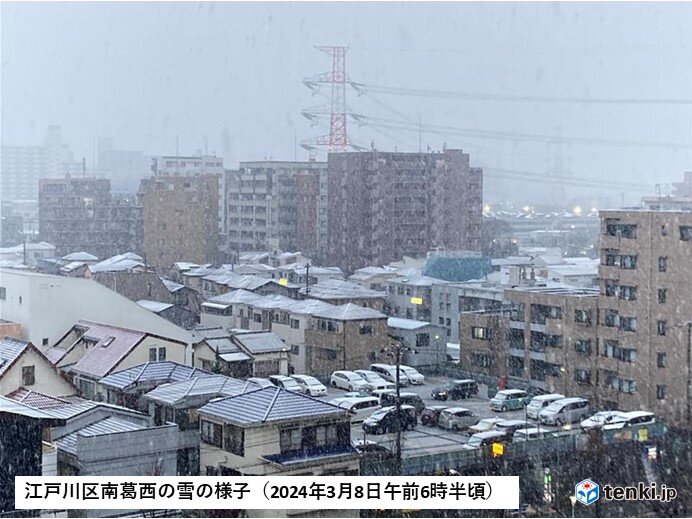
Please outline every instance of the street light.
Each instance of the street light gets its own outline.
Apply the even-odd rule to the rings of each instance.
[[[571,503],[572,509],[572,518],[574,519],[575,515],[575,508],[576,502],[577,500],[575,495],[570,495],[569,498]]]

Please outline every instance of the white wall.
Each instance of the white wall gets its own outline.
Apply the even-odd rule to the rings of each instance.
[[[0,300],[0,318],[20,323],[22,327],[23,338],[29,340],[41,349],[43,338],[48,338],[49,345],[54,345],[80,318],[106,324],[147,332],[182,341],[188,344],[192,344],[192,335],[184,329],[141,307],[134,302],[120,295],[95,281],[89,279],[55,276],[0,268],[0,286],[6,287],[6,300]],[[188,347],[187,362],[191,357],[191,351]]]
[[[67,396],[74,395],[76,392],[72,385],[60,375],[48,360],[40,355],[34,350],[29,348],[21,356],[11,368],[5,372],[0,380],[0,395],[6,395],[23,386],[28,389],[52,396]],[[28,386],[24,386],[22,382],[22,368],[26,366],[34,366],[35,384]]]

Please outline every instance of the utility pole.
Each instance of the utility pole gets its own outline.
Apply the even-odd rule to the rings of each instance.
[[[395,417],[396,431],[394,475],[401,475],[402,469],[402,430],[401,407],[400,380],[400,370],[402,350],[402,345],[400,340],[396,337],[389,335],[389,348],[384,350],[390,355],[394,354],[396,367],[395,386],[396,395],[395,404]]]
[[[306,297],[309,296],[310,284],[310,265],[308,262],[306,265]]]

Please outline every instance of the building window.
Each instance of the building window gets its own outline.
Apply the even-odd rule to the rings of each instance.
[[[667,354],[664,352],[660,352],[658,353],[657,354],[657,367],[661,368],[665,368],[666,366],[666,360]]]
[[[373,333],[373,327],[370,325],[362,325],[359,330],[361,335],[372,335]]]
[[[222,449],[222,426],[205,420],[201,420],[201,425],[200,429],[201,435],[201,440],[205,443],[216,446]]]
[[[636,269],[637,261],[637,255],[622,255],[621,258],[621,268],[624,269]]]
[[[475,327],[475,326],[471,328],[471,334],[472,338],[482,340],[490,340],[492,334],[490,329],[483,327]]]
[[[302,439],[301,430],[298,428],[293,428],[291,429],[284,429],[280,431],[280,449],[282,453],[297,451],[301,450],[302,446]]]
[[[683,241],[692,241],[692,226],[680,226],[680,239]]]
[[[0,300],[6,300],[6,287],[0,287]]]
[[[656,388],[657,399],[660,400],[664,400],[666,397],[667,390],[667,386],[665,385],[657,385]]]
[[[48,346],[49,344],[49,339],[47,338],[43,338],[42,341],[42,345],[44,346]]]
[[[667,291],[668,290],[659,288],[658,291],[658,304],[662,304],[666,303],[667,299]]]
[[[636,331],[637,325],[637,319],[634,317],[620,317],[620,324],[619,329],[625,331]]]
[[[668,233],[666,225],[662,225],[661,228],[661,235],[663,236],[667,236]]]
[[[637,292],[637,287],[628,286],[620,286],[619,295],[620,299],[632,301],[636,300]]]
[[[161,361],[165,361],[166,359],[166,347],[159,347],[158,350],[158,360]]]
[[[444,318],[439,316],[438,321],[440,325],[444,325]]]
[[[667,270],[667,257],[659,257],[658,260],[658,271],[661,272],[666,272]]]
[[[587,324],[591,324],[591,310],[575,309],[574,319],[575,323]]]
[[[613,377],[610,381],[610,386],[611,388],[624,393],[633,393],[637,391],[636,381],[627,379],[622,379],[617,377]]]
[[[292,345],[291,348],[291,353],[294,355],[299,355],[300,353],[300,346],[298,345]]]
[[[427,333],[420,333],[416,334],[416,347],[419,348],[428,348],[430,345],[430,335]]]
[[[157,359],[157,349],[155,348],[149,348],[149,362],[155,362]]]
[[[657,321],[657,331],[658,335],[663,336],[667,335],[666,334],[666,321],[662,320],[664,321]]]
[[[300,327],[300,321],[297,319],[291,319],[290,322],[290,327],[293,329],[299,329]]]
[[[262,317],[261,313],[254,313],[253,316],[253,321],[256,323],[261,323],[262,321]]]
[[[407,319],[411,319],[413,318],[413,314],[412,309],[408,308],[406,310],[406,317]]]
[[[575,369],[574,376],[575,381],[580,385],[591,385],[591,374],[590,370],[586,369]]]
[[[490,354],[476,353],[471,353],[471,364],[478,367],[489,368],[492,364],[492,359]]]
[[[591,347],[591,341],[582,339],[580,340],[574,340],[574,348],[577,353],[581,355],[587,356],[591,355],[592,350]]]
[[[239,456],[244,456],[244,429],[237,426],[227,424],[224,427],[224,450],[225,450]]]
[[[606,310],[604,314],[604,326],[609,327],[617,327],[619,324],[619,318],[617,310]]]
[[[637,235],[637,228],[636,224],[628,224],[610,223],[606,225],[606,233],[611,236],[617,236],[630,239],[636,239]]]
[[[22,369],[22,386],[30,386],[35,384],[35,366],[23,366]]]

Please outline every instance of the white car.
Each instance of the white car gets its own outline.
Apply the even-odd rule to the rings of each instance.
[[[283,388],[295,392],[302,393],[302,388],[297,382],[297,381],[290,377],[281,375],[272,375],[268,378],[275,386]]]
[[[372,397],[358,397],[356,398],[335,398],[328,403],[336,405],[348,411],[351,416],[352,423],[363,421],[381,408],[378,398]]]
[[[332,387],[343,389],[349,391],[354,391],[365,390],[367,386],[367,382],[361,378],[361,376],[352,371],[342,370],[332,372],[330,379],[330,383]]]
[[[496,424],[503,421],[503,419],[494,417],[496,418],[487,418],[479,420],[476,424],[469,427],[468,429],[471,434],[485,432],[493,430]]]
[[[415,369],[411,367],[403,365],[400,365],[400,369],[405,373],[407,378],[412,385],[423,385],[425,382],[425,377]]]
[[[626,412],[622,413],[622,419],[616,422],[604,425],[603,430],[622,429],[620,428],[642,425],[652,424],[656,421],[654,413],[643,411],[633,411],[631,412]]]
[[[363,378],[367,383],[367,387],[369,391],[384,389],[395,389],[395,384],[387,381],[376,373],[370,370],[355,370],[354,372]]]
[[[601,411],[596,413],[589,418],[581,422],[582,429],[595,429],[603,427],[605,425],[624,420],[623,412],[611,410],[612,411]]]
[[[270,387],[274,386],[270,380],[266,378],[255,377],[251,377],[246,380],[255,384],[261,388]]]
[[[319,380],[314,377],[307,375],[291,375],[291,378],[295,380],[301,388],[303,392],[307,395],[312,396],[323,396],[327,394],[327,388]]]

